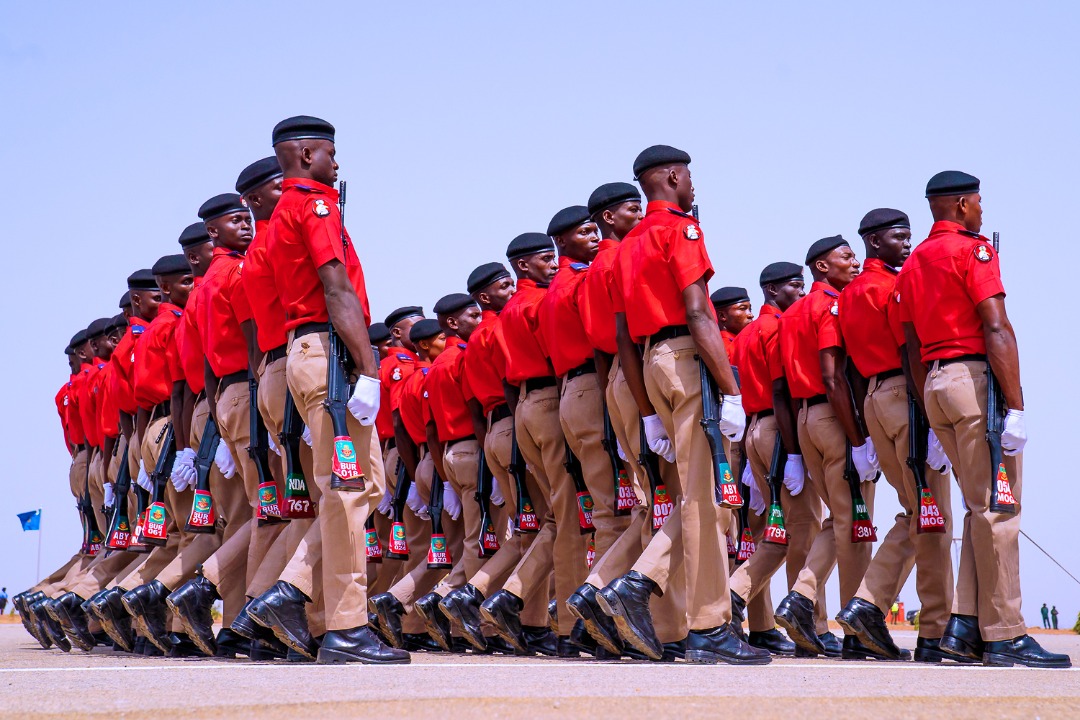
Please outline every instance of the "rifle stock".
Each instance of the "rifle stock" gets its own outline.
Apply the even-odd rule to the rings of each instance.
[[[592,516],[594,504],[584,480],[581,462],[573,452],[568,443],[564,440],[565,455],[564,466],[573,481],[575,489],[578,509],[579,530],[583,535],[595,532],[595,528],[592,521]]]
[[[649,448],[643,420],[639,420],[639,464],[644,468],[649,481],[652,500],[651,507],[651,530],[653,535],[661,529],[672,512],[674,507],[673,501],[668,494],[659,467],[659,457]]]
[[[453,563],[451,555],[442,526],[442,519],[444,488],[442,479],[440,478],[437,470],[433,470],[432,487],[429,502],[429,511],[431,516],[432,530],[430,545],[427,557],[427,568],[432,569],[450,569]]]
[[[376,564],[380,564],[384,556],[383,547],[376,528],[374,515],[369,515],[365,523],[365,550],[368,563]]]
[[[269,449],[268,432],[258,407],[258,384],[253,377],[249,375],[249,445],[246,451],[256,467],[258,479],[258,490],[257,521],[259,526],[287,522],[280,509],[277,487],[269,462]]]
[[[618,453],[618,442],[605,401],[603,415],[603,426],[602,444],[611,462],[615,488],[615,500],[614,515],[618,517],[630,515],[631,511],[637,504],[637,497],[627,472]]]
[[[700,423],[706,435],[711,450],[714,481],[714,500],[718,506],[729,509],[737,509],[743,505],[737,481],[732,475],[730,465],[725,453],[722,434],[719,429],[720,409],[714,382],[703,360],[699,358],[699,365],[703,412]]]
[[[848,483],[851,495],[853,519],[852,523],[851,538],[852,543],[876,542],[877,538],[875,529],[870,518],[867,506],[861,493],[859,476],[854,464],[851,444],[847,443],[844,477]]]
[[[185,526],[185,532],[206,534],[215,532],[216,514],[209,479],[217,449],[221,439],[214,417],[208,414],[194,463],[196,474],[196,482],[191,512]]]
[[[909,451],[906,463],[913,475],[919,502],[919,513],[917,533],[944,533],[946,529],[944,517],[926,480],[925,470],[927,463],[929,425],[914,397],[908,394],[909,426]]]
[[[404,523],[404,510],[412,481],[408,474],[403,462],[399,459],[397,467],[395,492],[391,502],[392,513],[391,537],[385,557],[389,559],[408,560],[410,551],[408,545],[406,527]]]
[[[143,542],[155,546],[163,546],[167,543],[168,531],[168,520],[166,507],[164,502],[166,487],[176,455],[173,425],[171,421],[165,423],[159,436],[159,453],[155,467],[150,476],[153,487],[153,495],[146,516],[143,529]]]
[[[756,545],[750,525],[749,520],[749,507],[748,503],[744,503],[738,510],[739,524],[741,529],[739,542],[736,557],[736,563],[740,564],[748,560],[756,551]],[[739,472],[739,478],[743,476],[747,460],[743,451]]]
[[[539,529],[539,521],[529,493],[526,480],[527,472],[527,467],[518,445],[515,428],[512,432],[512,445],[509,472],[514,481],[518,497],[517,512],[515,522],[515,531],[519,533],[537,533]]]
[[[128,516],[128,495],[131,483],[128,465],[128,455],[125,451],[121,457],[114,489],[114,504],[105,545],[108,550],[127,550],[131,533],[130,520]]]
[[[770,494],[770,502],[763,542],[787,546],[788,539],[781,500],[781,488],[783,481],[783,474],[786,461],[786,454],[779,431],[777,431],[769,470],[768,483]]]
[[[988,359],[986,373],[987,379],[987,426],[986,439],[989,446],[991,465],[991,488],[990,511],[999,514],[1016,514],[1017,504],[1003,461],[1001,438],[1004,429],[1005,401]],[[1000,236],[998,232],[993,232],[993,245],[995,252],[999,250]]]
[[[486,461],[485,451],[481,448],[478,455],[478,470],[477,489],[474,497],[479,506],[481,515],[478,556],[483,558],[491,557],[498,551],[500,547],[491,510],[491,496],[493,489],[494,477]]]
[[[284,517],[291,519],[315,518],[315,503],[311,500],[300,456],[303,428],[303,421],[292,397],[291,392],[286,390],[282,432],[279,440],[286,459],[286,479],[284,505],[282,509]]]

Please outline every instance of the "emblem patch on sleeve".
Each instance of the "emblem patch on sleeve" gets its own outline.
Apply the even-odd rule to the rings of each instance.
[[[979,244],[974,249],[974,254],[977,260],[984,263],[990,262],[992,258],[992,252],[985,244]]]
[[[830,313],[835,316],[839,316],[838,301],[834,301],[830,307]]]
[[[685,227],[684,232],[687,239],[692,240],[696,240],[700,238],[700,233],[696,225],[690,224]]]
[[[324,199],[316,199],[313,209],[317,217],[325,217],[330,214],[330,210]]]

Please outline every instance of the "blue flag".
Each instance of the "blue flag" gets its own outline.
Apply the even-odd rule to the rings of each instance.
[[[23,530],[26,531],[40,530],[41,509],[38,510],[17,514]]]

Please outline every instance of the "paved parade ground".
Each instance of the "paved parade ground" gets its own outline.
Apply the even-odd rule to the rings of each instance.
[[[783,660],[764,667],[665,665],[624,661],[615,663],[416,653],[410,666],[324,666],[230,660],[139,658],[100,649],[91,654],[41,649],[19,625],[0,625],[0,718],[217,718],[378,717],[399,719],[475,717],[488,719],[672,717],[799,718],[940,718],[1069,717],[1080,715],[1080,670],[995,669],[978,667],[935,667],[906,663]],[[1080,636],[1062,633],[1037,636],[1048,650],[1069,653],[1080,666]],[[902,631],[895,634],[901,646],[914,647],[914,634]]]

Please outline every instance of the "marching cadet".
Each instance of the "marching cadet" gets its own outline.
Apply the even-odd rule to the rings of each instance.
[[[736,337],[754,318],[751,304],[747,290],[741,287],[727,286],[719,289],[711,294],[710,298],[717,316],[723,339],[730,358],[735,342]]]
[[[810,479],[809,491],[820,497],[830,511],[813,543],[797,582],[776,610],[776,619],[796,644],[806,651],[819,654],[834,653],[816,633],[813,600],[835,566],[839,566],[841,603],[847,604],[856,591],[871,557],[871,542],[852,543],[853,507],[851,491],[844,472],[849,444],[866,506],[872,514],[874,486],[878,468],[872,440],[865,435],[853,404],[853,397],[845,370],[846,356],[840,329],[838,297],[843,289],[857,276],[860,265],[846,240],[838,235],[817,240],[808,250],[805,262],[815,280],[809,293],[795,302],[780,318],[779,341],[783,376],[798,411],[797,438],[783,437],[786,450],[803,461]],[[850,652],[861,652],[853,635],[844,647]],[[786,433],[787,422],[779,422],[782,436]]]
[[[910,254],[897,278],[900,312],[915,397],[922,401],[928,420],[954,466],[966,509],[954,611],[943,632],[938,648],[945,653],[1000,666],[1071,667],[1068,655],[1047,652],[1025,632],[1018,573],[1022,454],[1027,439],[1016,337],[1006,312],[997,251],[981,233],[982,213],[979,179],[965,173],[947,170],[932,177],[925,188],[934,222],[929,237]],[[1001,445],[1004,456],[995,473],[986,437],[988,424],[987,379],[990,372],[998,383],[1005,411]],[[997,513],[990,509],[992,479],[1002,493],[1001,475],[1005,475],[1015,501],[1013,513]]]
[[[649,595],[660,591],[681,561],[685,571],[688,635],[684,659],[691,662],[749,664],[769,663],[769,652],[747,646],[733,627],[726,568],[715,560],[723,547],[720,528],[730,522],[730,512],[714,505],[711,455],[707,438],[702,431],[701,358],[722,392],[719,423],[722,434],[732,441],[740,440],[746,424],[738,392],[709,299],[707,283],[713,273],[700,228],[690,212],[694,197],[687,153],[668,146],[653,146],[640,153],[634,163],[634,172],[648,200],[645,217],[624,239],[616,257],[614,279],[618,292],[614,294],[620,363],[644,422],[649,444],[658,454],[674,459],[679,473],[672,484],[675,507],[631,571],[602,589],[597,596],[602,609],[614,618],[622,639],[656,661],[663,657],[663,648],[653,627],[648,605]],[[645,339],[644,359],[638,355],[632,339]]]
[[[953,582],[950,550],[952,535],[949,462],[931,429],[928,439],[928,457],[924,474],[937,505],[941,522],[938,532],[919,532],[920,499],[914,477],[909,466],[909,400],[901,359],[903,340],[895,294],[897,272],[911,252],[909,216],[898,210],[883,208],[870,211],[861,222],[859,231],[867,253],[861,272],[839,296],[839,317],[845,345],[856,370],[867,383],[862,413],[887,480],[896,490],[903,510],[871,560],[858,591],[837,617],[847,636],[857,636],[869,656],[895,660],[903,657],[885,625],[885,615],[903,587],[914,561],[920,603],[919,636],[915,660],[936,662],[952,658],[937,649],[952,606]]]
[[[546,622],[542,625],[524,625],[520,618],[526,602],[537,592],[547,591],[553,567],[556,598],[567,597],[575,589],[571,579],[579,575],[577,564],[585,565],[585,546],[578,527],[576,493],[564,466],[565,442],[559,420],[557,382],[540,342],[539,305],[558,269],[552,237],[542,233],[523,233],[510,242],[506,254],[517,279],[515,293],[499,314],[497,334],[506,364],[505,387],[507,404],[514,416],[517,448],[531,470],[526,481],[539,524],[538,532],[505,584],[481,604],[480,614],[519,655],[557,655],[560,646]],[[569,627],[573,617],[560,606],[559,615]],[[563,647],[570,654],[574,649]]]
[[[369,328],[369,337],[373,345],[379,352],[380,358],[385,359],[389,353],[393,338],[387,326],[381,322],[375,322]]]
[[[280,122],[271,134],[276,156],[284,172],[283,193],[270,223],[267,260],[274,270],[290,335],[287,368],[288,385],[298,409],[310,430],[314,455],[314,484],[309,490],[320,511],[276,585],[261,596],[248,611],[256,621],[273,630],[279,639],[300,653],[323,662],[409,663],[408,652],[387,647],[367,624],[365,525],[374,494],[385,489],[377,436],[372,429],[381,403],[377,368],[368,333],[370,315],[362,267],[338,211],[338,192],[332,187],[337,177],[333,126],[317,118],[298,116]],[[331,489],[332,461],[335,451],[335,435],[326,407],[328,363],[334,360],[330,347],[329,322],[352,362],[357,384],[347,404],[353,451],[350,458],[367,477],[362,491]],[[304,605],[313,599],[319,600],[316,610],[325,609],[326,632],[318,647],[310,634]]]

